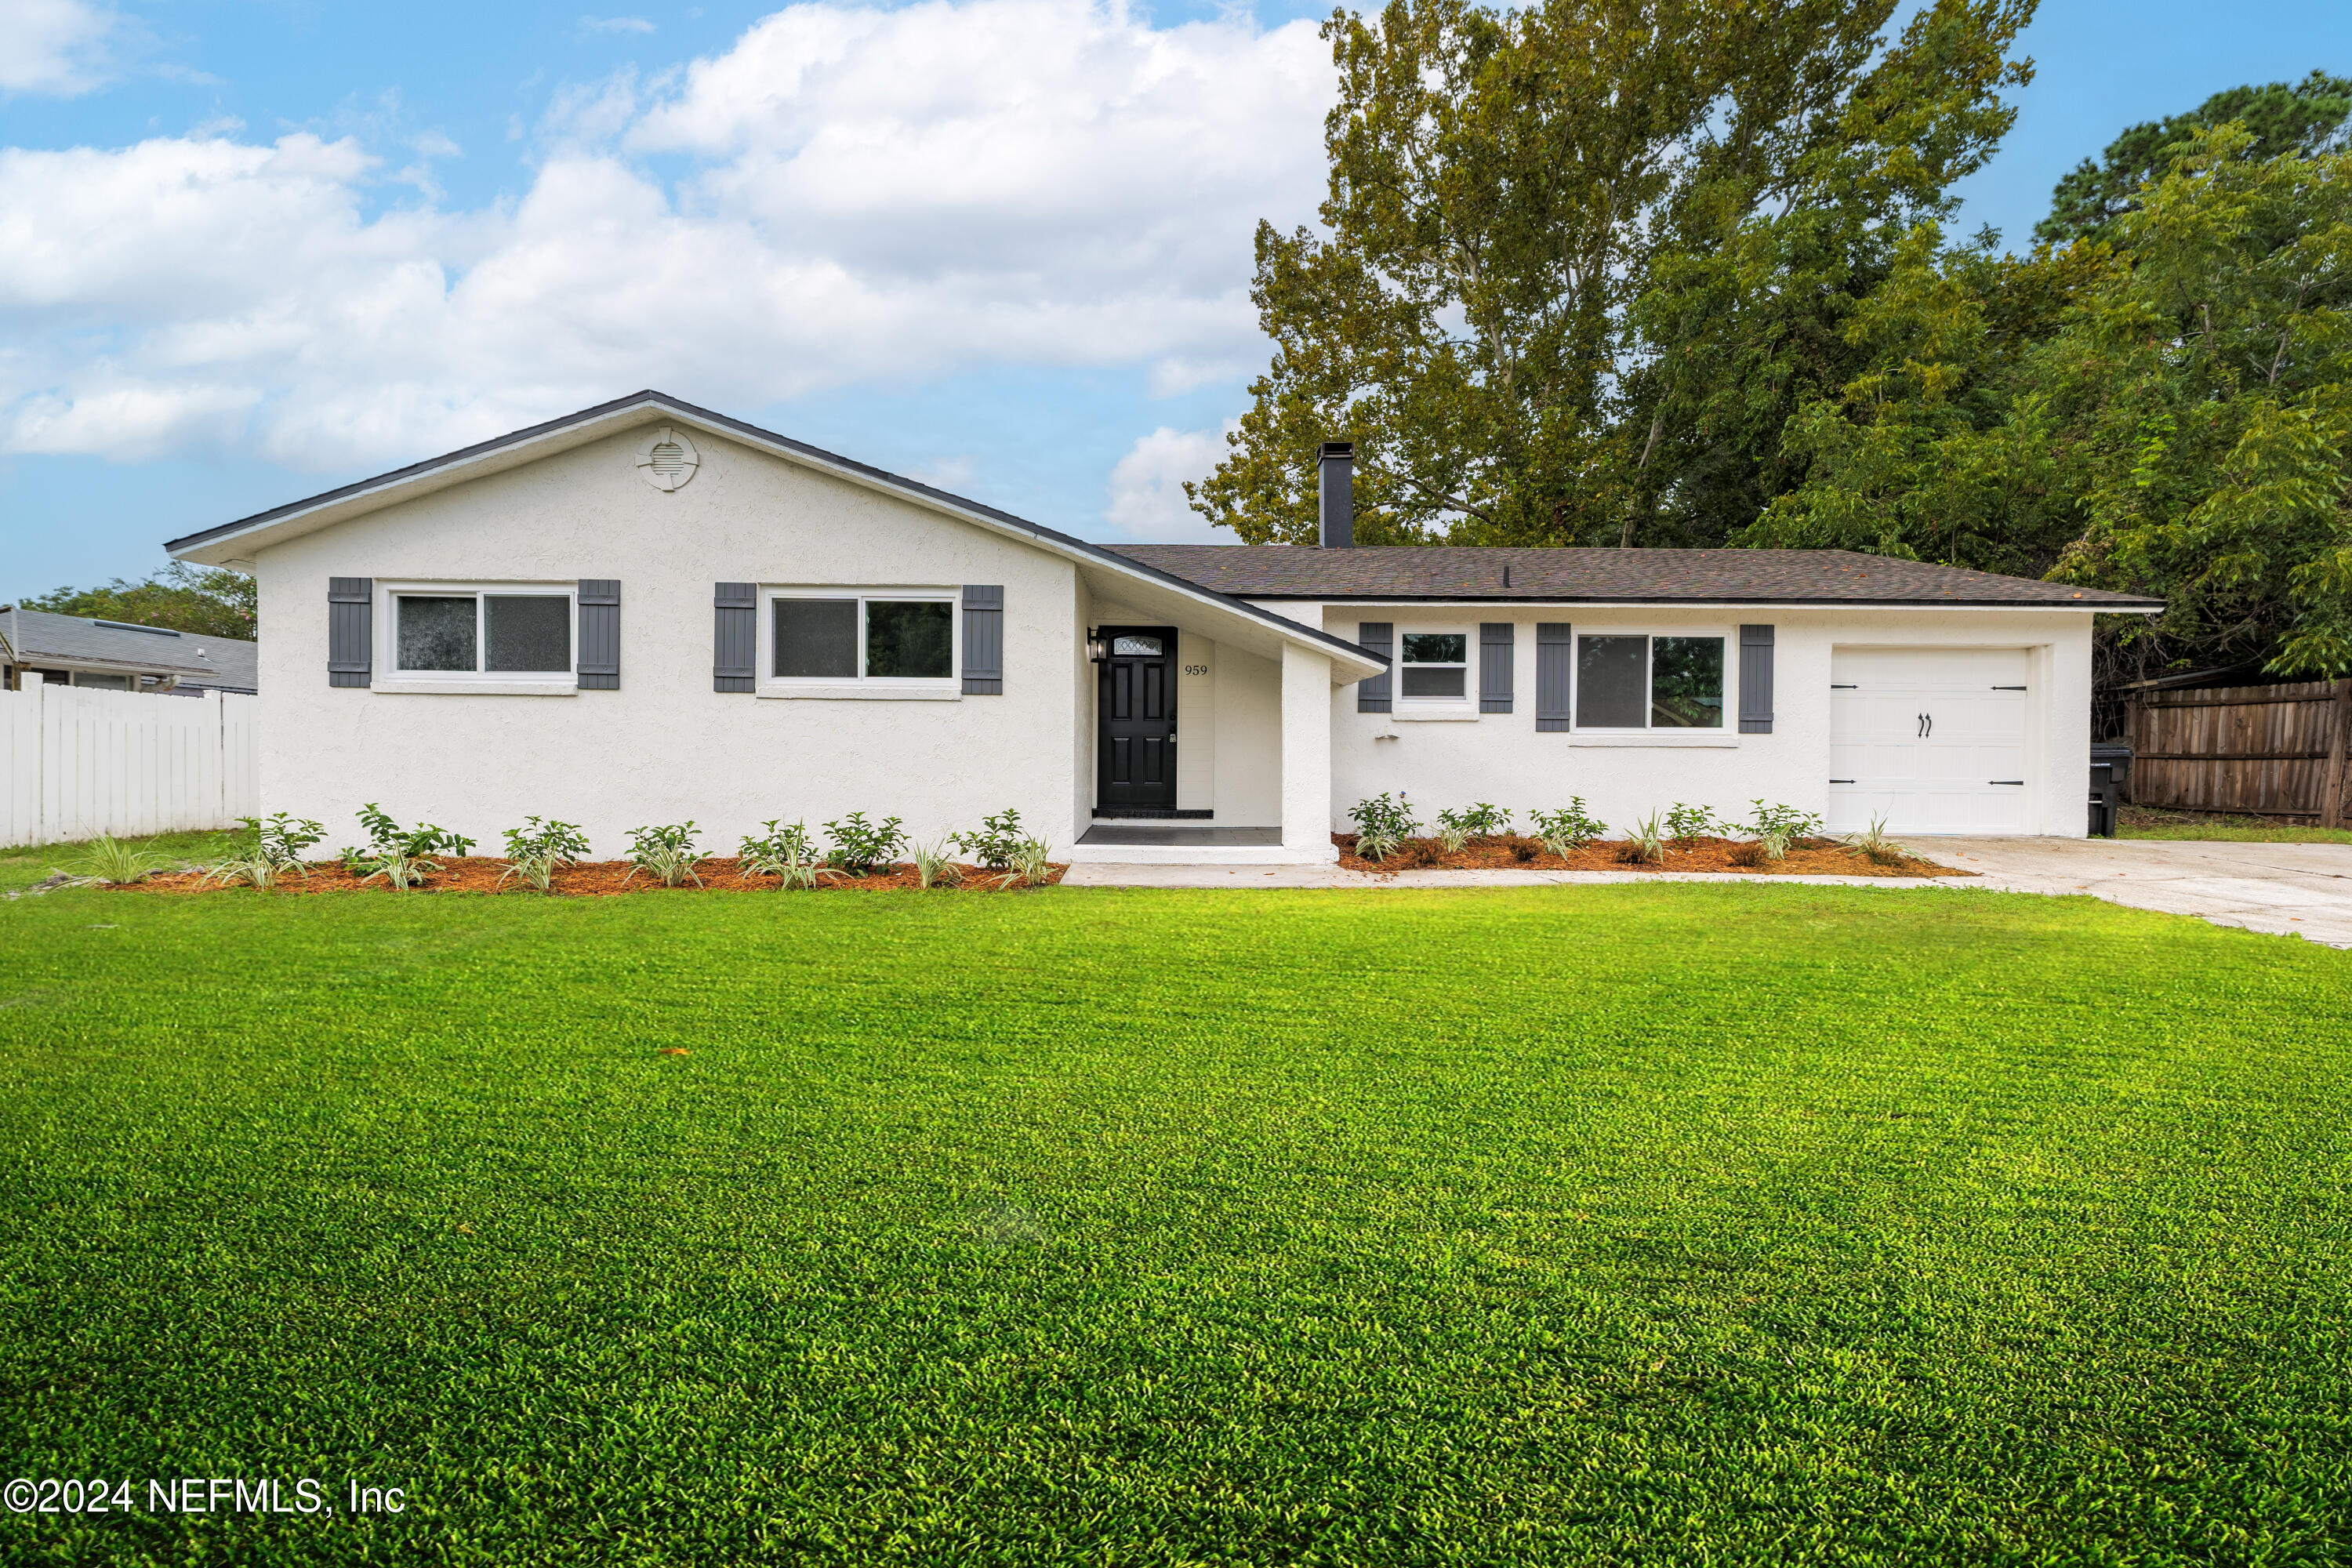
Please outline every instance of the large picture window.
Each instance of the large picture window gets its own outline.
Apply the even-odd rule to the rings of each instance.
[[[573,668],[572,593],[558,590],[433,588],[393,592],[393,668],[396,675],[415,677],[505,675],[523,678],[569,676]]]
[[[1459,704],[1467,700],[1467,668],[1469,640],[1466,632],[1432,632],[1406,631],[1401,637],[1400,695],[1410,701]]]
[[[1611,635],[1580,636],[1577,638],[1575,727],[1602,730],[1722,730],[1726,639],[1719,636]]]
[[[770,677],[777,682],[946,681],[954,679],[954,600],[950,596],[923,597],[902,592],[867,595],[779,592],[770,597]]]

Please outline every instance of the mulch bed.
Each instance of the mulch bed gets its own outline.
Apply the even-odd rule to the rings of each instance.
[[[669,889],[640,871],[631,881],[632,864],[624,860],[584,862],[553,874],[550,890],[562,896],[593,897],[651,891],[706,891],[779,889],[777,878],[742,875],[735,858],[713,857],[698,861],[695,869],[703,880]],[[509,862],[493,857],[442,858],[443,872],[411,890],[421,892],[536,892],[519,879],[499,886]],[[291,875],[273,890],[306,893],[341,891],[391,891],[383,879],[366,882],[335,860],[310,864],[308,877]],[[820,880],[815,890],[919,890],[916,869],[908,864],[866,877],[834,877]],[[202,870],[156,876],[123,890],[179,894],[217,890],[204,887]],[[936,891],[1004,892],[994,882],[999,874],[967,866],[961,888],[937,888]],[[1067,867],[1059,863],[1051,867],[1046,885],[1058,882]]]
[[[1446,853],[1435,838],[1411,839],[1382,862],[1367,861],[1355,853],[1356,836],[1334,835],[1343,868],[1381,875],[1414,868],[1710,872],[1746,876],[1827,875],[1891,878],[1969,877],[1978,873],[1936,864],[1906,854],[1891,862],[1874,861],[1859,850],[1832,838],[1796,840],[1780,861],[1739,862],[1755,850],[1750,841],[1711,837],[1669,844],[1664,864],[1628,861],[1625,841],[1599,841],[1564,858],[1546,852],[1536,838],[1514,836],[1471,841],[1460,853]]]

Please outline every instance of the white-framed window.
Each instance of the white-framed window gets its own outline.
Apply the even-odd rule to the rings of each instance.
[[[381,585],[375,686],[389,690],[569,690],[575,688],[576,584],[406,582]]]
[[[1465,707],[1471,703],[1472,687],[1470,666],[1475,642],[1468,627],[1435,626],[1404,626],[1399,628],[1396,694],[1400,703],[1430,707]]]
[[[1608,731],[1724,731],[1729,637],[1719,631],[1609,631],[1575,634],[1574,729]]]
[[[767,695],[797,696],[960,698],[959,589],[945,587],[793,586],[763,587],[761,597],[758,650],[761,690]]]

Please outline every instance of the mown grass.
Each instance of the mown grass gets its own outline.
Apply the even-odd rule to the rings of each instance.
[[[88,851],[88,841],[74,841],[27,847],[0,847],[0,894],[38,884],[58,869],[73,870]],[[135,837],[125,839],[176,862],[206,862],[227,853],[236,837],[235,831],[194,831]]]
[[[306,1477],[405,1489],[399,1517],[0,1517],[7,1562],[1399,1563],[2340,1563],[2352,1550],[2351,961],[2331,950],[2095,903],[1960,891],[1669,885],[1499,892],[1163,893],[1065,889],[988,899],[706,894],[602,900],[56,893],[0,908],[0,1423],[8,1476]]]
[[[2198,814],[2126,805],[2118,811],[2117,837],[2126,839],[2185,840],[2299,843],[2312,842],[2352,844],[2352,829],[2332,828],[2242,814]]]

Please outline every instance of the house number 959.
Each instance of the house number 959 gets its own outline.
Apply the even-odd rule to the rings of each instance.
[[[1205,664],[1188,664],[1183,667],[1183,674],[1190,676],[1203,676],[1209,672],[1209,667]]]

